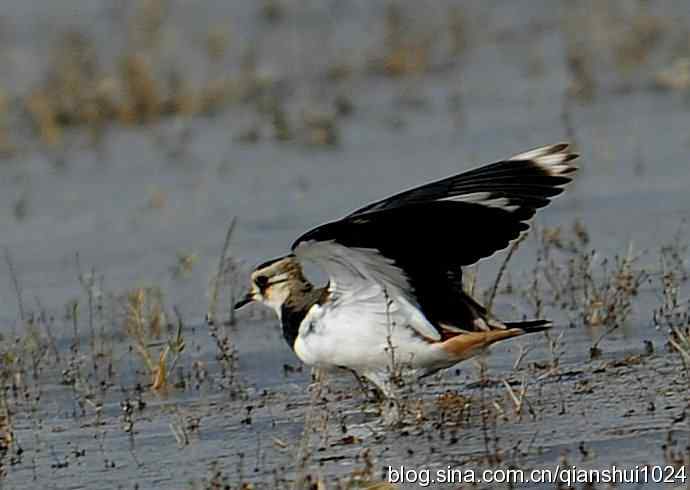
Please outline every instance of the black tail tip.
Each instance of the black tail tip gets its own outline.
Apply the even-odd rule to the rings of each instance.
[[[526,333],[534,333],[544,331],[550,329],[552,326],[552,322],[549,320],[533,320],[529,321],[515,322],[506,323],[506,327],[511,328],[517,328],[522,330]]]

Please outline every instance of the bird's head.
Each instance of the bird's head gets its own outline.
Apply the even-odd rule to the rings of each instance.
[[[266,262],[256,267],[251,275],[251,284],[250,289],[246,296],[235,305],[236,310],[253,301],[258,301],[272,308],[280,317],[282,306],[288,299],[292,293],[299,291],[309,285],[303,274],[301,266],[297,259],[292,255],[283,257]]]

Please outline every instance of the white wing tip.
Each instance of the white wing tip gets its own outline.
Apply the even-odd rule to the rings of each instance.
[[[571,153],[569,143],[559,143],[537,148],[515,155],[508,159],[511,161],[524,161],[529,160],[552,176],[563,175],[571,173],[577,170],[577,166],[570,163],[580,156],[576,153]]]

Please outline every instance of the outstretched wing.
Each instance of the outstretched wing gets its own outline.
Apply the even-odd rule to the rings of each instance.
[[[430,323],[437,328],[441,324],[470,326],[477,315],[486,313],[480,305],[463,293],[461,268],[504,248],[529,227],[527,222],[539,208],[546,206],[553,197],[561,193],[576,168],[571,162],[578,156],[569,152],[568,144],[557,144],[529,151],[501,161],[403,192],[364,207],[337,221],[322,225],[301,236],[293,245],[293,251],[301,259],[312,260],[325,269],[331,280],[331,288],[342,293],[369,283],[378,283],[396,296],[421,307]],[[429,331],[422,326],[419,332],[428,336]]]
[[[487,165],[406,191],[370,204],[351,213],[347,218],[377,211],[395,209],[403,206],[447,200],[469,203],[478,203],[484,206],[503,209],[511,213],[514,218],[524,221],[532,217],[536,209],[546,206],[551,198],[563,192],[561,187],[572,180],[567,176],[578,168],[569,163],[579,156],[569,152],[569,144],[561,143],[531,150],[514,156],[506,160]]]

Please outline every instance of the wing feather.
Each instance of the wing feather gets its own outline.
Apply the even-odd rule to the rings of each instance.
[[[562,192],[576,168],[571,162],[577,157],[566,144],[556,144],[528,151],[507,159],[415,188],[360,208],[340,220],[322,225],[306,233],[295,241],[292,248],[298,257],[314,261],[325,269],[334,285],[334,291],[345,292],[369,284],[379,284],[413,309],[419,305],[423,313],[424,320],[415,319],[419,333],[429,337],[428,325],[440,332],[442,323],[463,327],[474,320],[487,318],[487,311],[463,292],[461,267],[469,265],[502,249],[530,227],[527,222],[541,208]],[[486,328],[486,323],[477,322],[475,328]]]
[[[536,208],[545,206],[549,202],[548,198],[560,194],[563,186],[572,180],[568,175],[576,171],[576,167],[570,163],[579,156],[569,151],[569,145],[561,143],[538,148],[516,155],[506,160],[487,165],[406,191],[368,205],[353,212],[347,217],[353,217],[357,215],[414,204],[452,198],[462,201],[462,197],[479,192],[487,192],[490,200],[497,192],[502,194],[496,197],[507,197],[511,206],[524,204],[527,209],[521,210],[527,213],[532,206],[530,218]],[[525,198],[538,201],[537,205],[525,202]]]
[[[361,308],[364,300],[373,306],[368,309],[372,313],[376,313],[380,318],[378,323],[384,325],[389,321],[411,327],[421,335],[432,340],[440,340],[440,334],[420,310],[405,272],[394,264],[393,260],[384,256],[376,249],[345,246],[333,240],[327,241],[302,241],[294,249],[295,255],[301,260],[308,260],[321,267],[329,277],[329,291],[333,304],[341,309],[350,308],[356,309]]]

